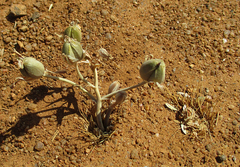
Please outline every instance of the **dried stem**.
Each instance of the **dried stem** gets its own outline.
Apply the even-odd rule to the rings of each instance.
[[[96,114],[94,115],[96,115],[98,127],[103,131],[104,131],[104,128],[101,115],[101,106],[102,108],[101,96],[99,91],[98,82],[98,78],[97,69],[98,68],[94,67],[94,81],[95,89],[97,100],[96,112],[95,112]]]
[[[149,82],[146,81],[144,81],[136,85],[129,87],[121,89],[122,90],[115,91],[102,97],[102,100],[107,100],[114,95],[121,91],[125,91],[133,89],[141,86]]]
[[[80,89],[85,93],[95,102],[97,102],[96,98],[90,93],[85,89],[79,85],[74,82],[64,78],[54,76],[48,75],[44,75],[45,77],[52,78],[53,79],[62,81],[70,84],[74,86],[79,87],[79,89]]]

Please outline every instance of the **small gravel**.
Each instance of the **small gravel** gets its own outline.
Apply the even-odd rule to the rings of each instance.
[[[237,120],[233,120],[232,124],[235,126],[239,123],[238,122]]]
[[[34,148],[36,151],[40,151],[44,149],[44,145],[41,141],[37,141],[39,142],[36,142],[36,144]]]
[[[211,144],[207,144],[205,147],[208,152],[210,152],[212,147],[212,145]]]
[[[4,145],[0,148],[5,152],[8,152],[9,151],[9,147]]]
[[[223,163],[221,162],[226,161],[226,156],[224,155],[219,155],[216,157],[216,161],[219,163]]]
[[[28,26],[23,26],[19,28],[20,31],[25,32],[28,30]]]
[[[138,159],[139,158],[138,151],[139,150],[133,149],[130,154],[130,159]]]

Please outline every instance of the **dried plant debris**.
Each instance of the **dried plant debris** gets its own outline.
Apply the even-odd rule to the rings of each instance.
[[[115,131],[113,126],[109,126],[107,130],[109,130],[104,132],[97,126],[97,125],[92,116],[90,116],[89,121],[85,116],[83,128],[81,132],[83,133],[83,136],[86,142],[93,142],[95,146],[96,145],[104,143],[106,141],[111,138],[112,135]]]
[[[181,129],[184,134],[187,134],[192,136],[195,138],[204,137],[208,134],[210,135],[217,123],[217,119],[219,114],[215,109],[216,103],[214,103],[211,97],[212,96],[203,96],[198,92],[200,91],[195,89],[186,93],[187,92],[177,92],[171,93],[167,88],[167,92],[168,92],[166,96],[171,99],[171,104],[167,103],[165,103],[165,107],[175,112],[176,113],[176,117],[180,124]]]

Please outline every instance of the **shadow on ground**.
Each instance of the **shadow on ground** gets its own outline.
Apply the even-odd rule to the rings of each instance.
[[[46,107],[48,107],[60,101],[64,102],[61,106],[39,111],[34,113],[30,112],[28,112],[28,110],[26,115],[22,115],[16,123],[10,128],[4,132],[0,134],[0,146],[6,142],[7,143],[8,143],[15,138],[25,135],[28,131],[28,130],[33,128],[34,126],[38,125],[42,118],[48,118],[52,116],[53,115],[50,115],[43,117],[38,116],[39,112],[40,113],[51,111],[56,111],[57,122],[57,126],[61,125],[63,118],[68,115],[75,114],[75,113],[82,117],[81,111],[80,111],[77,103],[77,99],[75,97],[75,92],[72,87],[71,87],[66,90],[67,94],[66,96],[62,96],[62,98],[56,100],[47,105]],[[30,92],[30,93],[23,97],[23,100],[27,98],[35,102],[42,100],[45,96],[50,95],[54,93],[58,93],[62,91],[62,89],[60,88],[49,88],[45,86],[40,86],[35,88]],[[73,109],[70,108],[71,105],[73,105]],[[62,106],[66,106],[67,103],[67,108]]]

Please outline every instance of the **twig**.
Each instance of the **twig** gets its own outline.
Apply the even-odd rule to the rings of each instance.
[[[59,132],[60,131],[56,130],[52,138],[52,143],[58,134]]]

